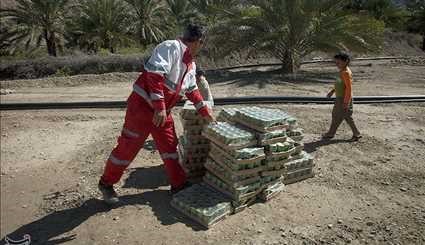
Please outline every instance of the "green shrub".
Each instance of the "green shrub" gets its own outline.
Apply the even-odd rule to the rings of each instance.
[[[98,74],[114,72],[133,72],[140,71],[143,65],[145,57],[143,55],[135,56],[109,55],[111,56],[81,56],[59,57],[48,57],[32,60],[22,60],[18,61],[8,60],[4,60],[0,61],[0,80],[23,79],[30,79],[51,76],[61,76],[83,74]]]

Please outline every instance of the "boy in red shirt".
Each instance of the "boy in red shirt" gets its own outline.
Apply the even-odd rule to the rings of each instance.
[[[334,56],[335,62],[340,72],[339,74],[339,78],[336,80],[334,88],[328,93],[327,97],[330,99],[335,92],[336,98],[332,113],[332,122],[329,131],[323,135],[323,139],[332,139],[335,135],[337,130],[341,123],[345,120],[348,124],[353,132],[353,136],[350,141],[358,141],[362,137],[359,131],[356,126],[352,117],[353,112],[352,93],[352,72],[348,66],[351,60],[349,55],[345,53],[339,53]]]

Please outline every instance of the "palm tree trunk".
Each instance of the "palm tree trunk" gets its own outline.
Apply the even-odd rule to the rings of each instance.
[[[112,44],[112,40],[111,40],[108,38],[106,38],[104,42],[103,48],[106,49],[107,49],[112,53],[114,53],[114,48]]]
[[[53,31],[51,34],[49,43],[50,43],[51,54],[56,57],[57,55],[57,50],[56,41],[55,34]]]
[[[57,54],[56,47],[55,36],[54,32],[49,33],[49,31],[45,30],[44,31],[44,36],[46,43],[48,54],[51,56],[55,56],[56,58]]]
[[[300,66],[300,62],[292,51],[288,50],[287,52],[286,50],[282,58],[281,56],[282,66],[282,73],[286,74],[289,73],[296,73],[298,70]]]
[[[423,37],[422,47],[422,50],[425,51],[425,34],[423,34],[422,38]]]

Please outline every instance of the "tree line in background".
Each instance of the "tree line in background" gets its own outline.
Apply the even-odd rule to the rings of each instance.
[[[400,6],[390,0],[16,0],[16,5],[10,8],[0,8],[0,55],[12,55],[18,52],[26,52],[44,45],[49,55],[56,56],[64,53],[64,51],[77,49],[87,53],[96,53],[103,48],[114,54],[119,47],[140,47],[145,48],[158,43],[163,40],[176,37],[188,23],[197,22],[207,26],[208,32],[206,49],[210,57],[224,57],[232,52],[245,51],[249,53],[263,52],[282,61],[284,73],[297,71],[302,58],[314,51],[326,51],[347,50],[359,52],[370,51],[378,51],[382,43],[383,29],[405,30],[418,33],[425,37],[425,0],[407,0],[407,4]]]

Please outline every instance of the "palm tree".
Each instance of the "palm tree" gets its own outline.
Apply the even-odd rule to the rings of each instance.
[[[167,33],[171,28],[167,23],[166,18],[167,16],[166,7],[161,0],[124,0],[132,7],[134,27],[136,33],[137,33],[140,44],[145,46],[154,42],[158,42],[166,38]]]
[[[107,49],[112,53],[114,53],[117,46],[130,41],[130,39],[127,34],[129,30],[129,21],[128,14],[129,10],[126,4],[119,0],[80,0],[78,7],[79,11],[73,11],[75,15],[72,20],[67,23],[68,37],[68,41],[75,44],[76,42],[80,47],[84,47],[90,51],[98,52],[99,47]]]
[[[197,13],[191,4],[189,0],[167,0],[168,8],[169,15],[170,15],[178,32],[182,31],[182,28],[186,26],[191,22],[193,22],[195,18],[196,19],[198,15]]]
[[[1,34],[2,35],[1,40],[6,40],[10,45],[16,47],[23,44],[27,50],[32,46],[39,47],[44,40],[49,55],[53,56],[57,56],[57,50],[61,38],[63,34],[64,24],[65,10],[68,4],[69,0],[16,0],[17,5],[13,8],[1,9],[1,17],[11,24],[9,29]]]
[[[238,10],[237,17],[215,27],[213,31],[212,39],[221,47],[222,54],[226,54],[243,49],[264,51],[271,56],[279,59],[282,63],[282,72],[287,73],[295,73],[300,66],[301,59],[314,51],[322,51],[326,52],[347,49],[360,52],[367,51],[376,51],[380,47],[384,24],[380,21],[364,16],[354,16],[343,10],[348,1],[339,0],[250,0],[250,6],[244,7]]]
[[[199,14],[199,20],[205,24],[209,27],[216,25],[220,20],[220,22],[227,18],[233,16],[232,10],[241,4],[239,0],[190,0],[191,5],[196,9]]]

